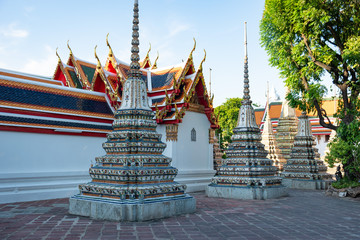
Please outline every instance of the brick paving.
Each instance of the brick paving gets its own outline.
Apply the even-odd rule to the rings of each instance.
[[[209,198],[202,192],[190,194],[197,198],[197,209],[195,213],[165,219],[142,222],[117,222],[93,220],[68,214],[68,199],[59,199],[18,203],[4,204],[0,205],[0,239],[81,239],[157,239],[161,240],[170,239],[237,239],[354,239],[360,239],[360,199],[326,197],[323,191],[297,190],[290,190],[290,195],[281,199],[267,200],[240,200]]]

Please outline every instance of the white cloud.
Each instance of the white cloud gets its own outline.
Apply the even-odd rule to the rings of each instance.
[[[55,52],[55,49],[53,49],[49,46],[45,46],[46,56],[45,58],[39,59],[30,59],[24,66],[20,71],[44,76],[52,76],[55,70],[57,59]]]
[[[30,13],[34,11],[35,9],[35,7],[31,6],[25,6],[24,8],[25,12]]]
[[[173,23],[170,27],[170,30],[168,36],[170,38],[175,36],[182,32],[183,32],[189,29],[190,27],[187,25],[177,23]]]
[[[0,34],[1,34],[6,37],[19,38],[26,38],[29,34],[30,33],[26,30],[17,28],[17,24],[15,23],[11,23],[4,29],[0,30]]]

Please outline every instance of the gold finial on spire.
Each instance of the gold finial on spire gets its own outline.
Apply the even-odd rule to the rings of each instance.
[[[61,60],[61,59],[57,51],[58,50],[58,46],[56,49],[56,54],[58,58],[58,61],[60,64]]]
[[[113,52],[108,40],[109,32],[106,37],[106,43],[109,48],[109,56],[113,56]]]
[[[205,53],[204,57],[201,62],[200,65],[199,69],[201,72],[202,68],[202,64],[205,62],[206,58],[206,51],[204,48],[204,53]]]
[[[194,44],[193,48],[190,53],[189,57],[193,58],[192,57],[192,55],[196,48],[196,42],[195,38],[193,38],[194,42]]]
[[[101,68],[101,63],[98,57],[96,52],[97,46],[96,44],[94,51],[95,57],[96,58],[98,63],[97,64],[97,68]]]
[[[70,51],[70,55],[73,55],[73,53],[69,45],[69,39],[67,42],[67,46]]]

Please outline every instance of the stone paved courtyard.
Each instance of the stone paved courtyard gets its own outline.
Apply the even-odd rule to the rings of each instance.
[[[83,217],[78,217],[68,214],[68,199],[61,199],[5,204],[0,205],[0,239],[139,239],[278,239],[360,239],[360,199],[341,199],[334,197],[326,197],[323,191],[290,190],[290,195],[281,199],[269,200],[240,200],[209,198],[202,192],[192,194],[197,200],[197,211],[193,214],[152,221],[136,223],[128,222],[123,223],[94,220]]]

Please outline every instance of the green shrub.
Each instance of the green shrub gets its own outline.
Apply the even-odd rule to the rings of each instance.
[[[333,182],[332,185],[333,187],[337,189],[348,188],[358,187],[360,186],[360,182],[356,181],[352,181],[350,180],[346,177],[340,180],[341,181]]]

